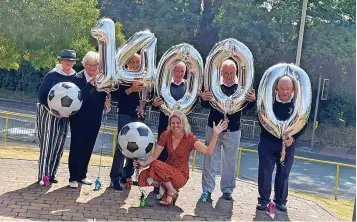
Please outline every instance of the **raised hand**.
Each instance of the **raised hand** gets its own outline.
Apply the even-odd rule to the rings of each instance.
[[[246,98],[248,102],[254,102],[256,99],[255,90],[253,89],[251,89],[248,93],[246,97]]]
[[[211,100],[213,97],[213,96],[212,92],[206,91],[202,93],[201,92],[201,96],[202,100],[207,101]]]
[[[163,104],[165,102],[161,99],[163,98],[157,97],[155,97],[153,101],[153,106],[157,107]]]
[[[131,91],[134,92],[141,92],[144,88],[144,86],[141,81],[134,81],[131,87]]]
[[[227,121],[219,120],[221,121],[217,124],[219,125],[215,125],[215,122],[213,122],[213,132],[217,135],[218,135],[222,132],[228,128],[228,123]]]

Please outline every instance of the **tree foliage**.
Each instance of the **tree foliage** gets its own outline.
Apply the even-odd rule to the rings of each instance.
[[[213,46],[219,41],[228,38],[235,38],[248,46],[252,52],[255,60],[255,88],[257,88],[262,75],[271,66],[280,62],[295,63],[303,0],[139,0],[100,0],[97,6],[95,0],[35,0],[2,0],[0,4],[0,67],[8,69],[20,69],[16,71],[0,70],[0,87],[15,90],[30,91],[35,89],[43,73],[54,65],[58,54],[63,48],[74,48],[81,58],[86,51],[94,49],[97,43],[90,35],[90,30],[102,15],[116,21],[117,48],[136,32],[148,29],[155,34],[158,39],[157,61],[170,46],[186,42],[192,44],[201,54],[204,60]],[[301,67],[309,74],[313,88],[313,97],[315,101],[319,76],[330,79],[329,99],[320,102],[319,121],[334,125],[355,126],[356,72],[355,65],[356,9],[354,0],[309,0],[308,5],[301,61]]]
[[[9,49],[14,49],[15,54],[20,56],[20,58],[8,57],[6,62],[0,66],[3,68],[15,68],[19,66],[22,60],[29,61],[37,68],[49,68],[53,66],[60,51],[66,48],[70,48],[76,50],[81,57],[86,51],[94,49],[93,45],[90,42],[90,29],[97,21],[99,17],[99,10],[96,6],[96,0],[90,0],[85,1],[79,0],[73,0],[69,1],[63,0],[38,0],[34,1],[28,0],[5,0],[0,2],[0,34],[8,41],[1,45]]]
[[[115,20],[119,20],[123,25],[124,34],[128,37],[139,31],[148,30],[154,33],[158,40],[157,51],[158,56],[160,56],[173,45],[179,44],[184,42],[191,43],[198,29],[198,25],[200,20],[200,1],[196,0],[142,0],[138,1],[128,0],[123,0],[119,1],[113,0],[102,0],[100,2],[101,12],[103,16],[109,17]]]

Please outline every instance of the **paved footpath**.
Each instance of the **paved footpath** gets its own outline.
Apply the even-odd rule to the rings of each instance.
[[[150,207],[138,208],[140,192],[137,186],[129,190],[121,191],[115,191],[107,187],[109,183],[109,168],[105,167],[101,168],[101,174],[104,188],[99,191],[93,191],[93,186],[83,186],[76,190],[67,187],[68,171],[66,164],[61,164],[58,174],[59,183],[47,188],[39,186],[35,183],[37,175],[37,162],[11,159],[0,159],[0,221],[25,219],[33,221],[46,220],[75,220],[79,221],[96,220],[114,220],[137,221],[169,220],[174,221],[180,220],[221,221],[225,220],[240,221],[272,221],[265,212],[255,210],[257,195],[257,185],[249,181],[239,180],[233,195],[235,201],[227,201],[220,198],[221,193],[218,189],[212,194],[214,203],[201,203],[197,202],[201,191],[201,172],[193,172],[189,181],[181,191],[175,207],[168,208],[160,206],[148,187]],[[275,220],[284,221],[326,221],[339,220],[338,218],[314,202],[296,197],[290,196],[288,204],[288,213],[276,212]],[[98,166],[89,166],[89,178],[96,178],[98,171]]]

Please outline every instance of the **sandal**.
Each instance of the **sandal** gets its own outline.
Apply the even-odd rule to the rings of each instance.
[[[170,205],[175,206],[175,204],[179,195],[177,191],[174,195],[165,194],[165,195],[160,202],[161,207],[162,206],[169,207],[172,206]],[[171,197],[171,201],[166,200],[168,199],[166,198]]]

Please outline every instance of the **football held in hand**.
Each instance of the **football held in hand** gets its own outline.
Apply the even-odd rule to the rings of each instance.
[[[122,128],[118,135],[118,148],[126,157],[131,158],[143,158],[147,156],[151,151],[154,145],[154,137],[152,132],[150,128],[146,124],[139,122],[131,122]]]
[[[81,107],[83,99],[82,98],[80,89],[73,83],[69,82],[61,82],[52,87],[48,95],[48,106],[52,115],[63,117],[68,117],[76,113]]]

